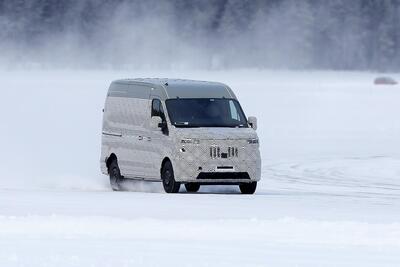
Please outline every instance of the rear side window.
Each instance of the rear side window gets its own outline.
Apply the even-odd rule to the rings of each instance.
[[[154,99],[153,98],[152,103],[151,117],[156,116],[162,117],[161,118],[164,122],[165,120],[165,116],[161,102],[159,99]]]

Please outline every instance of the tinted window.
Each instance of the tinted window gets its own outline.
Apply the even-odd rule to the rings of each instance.
[[[213,99],[205,98],[201,98],[197,99],[170,99],[166,100],[166,105],[171,122],[171,123],[177,127],[247,127],[247,121],[238,102],[233,99],[218,98]]]

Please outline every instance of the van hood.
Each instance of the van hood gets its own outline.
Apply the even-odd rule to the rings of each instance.
[[[181,138],[192,138],[202,140],[237,140],[253,138],[257,138],[256,132],[251,128],[236,128],[214,127],[208,127],[204,128],[176,128],[175,130],[177,135]]]

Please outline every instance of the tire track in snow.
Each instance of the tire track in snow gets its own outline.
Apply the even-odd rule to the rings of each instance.
[[[267,189],[275,189],[295,192],[312,193],[340,196],[344,196],[362,198],[400,200],[400,158],[375,156],[373,157],[359,157],[320,159],[278,163],[264,166],[263,171],[263,178],[266,182]]]

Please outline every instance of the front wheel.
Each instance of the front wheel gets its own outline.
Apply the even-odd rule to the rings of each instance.
[[[120,186],[123,180],[123,178],[120,172],[119,166],[118,165],[117,160],[114,159],[109,166],[108,173],[109,171],[110,183],[111,187],[113,191],[119,191],[121,188],[121,186]]]
[[[239,185],[240,190],[242,194],[254,194],[256,190],[257,184],[257,182],[251,182],[249,183],[243,183]]]
[[[194,183],[189,183],[185,184],[186,191],[189,192],[198,192],[200,188],[200,184]]]
[[[172,165],[170,161],[167,161],[162,168],[161,175],[163,186],[166,193],[178,193],[180,188],[180,183],[175,180],[174,175],[173,169]]]

